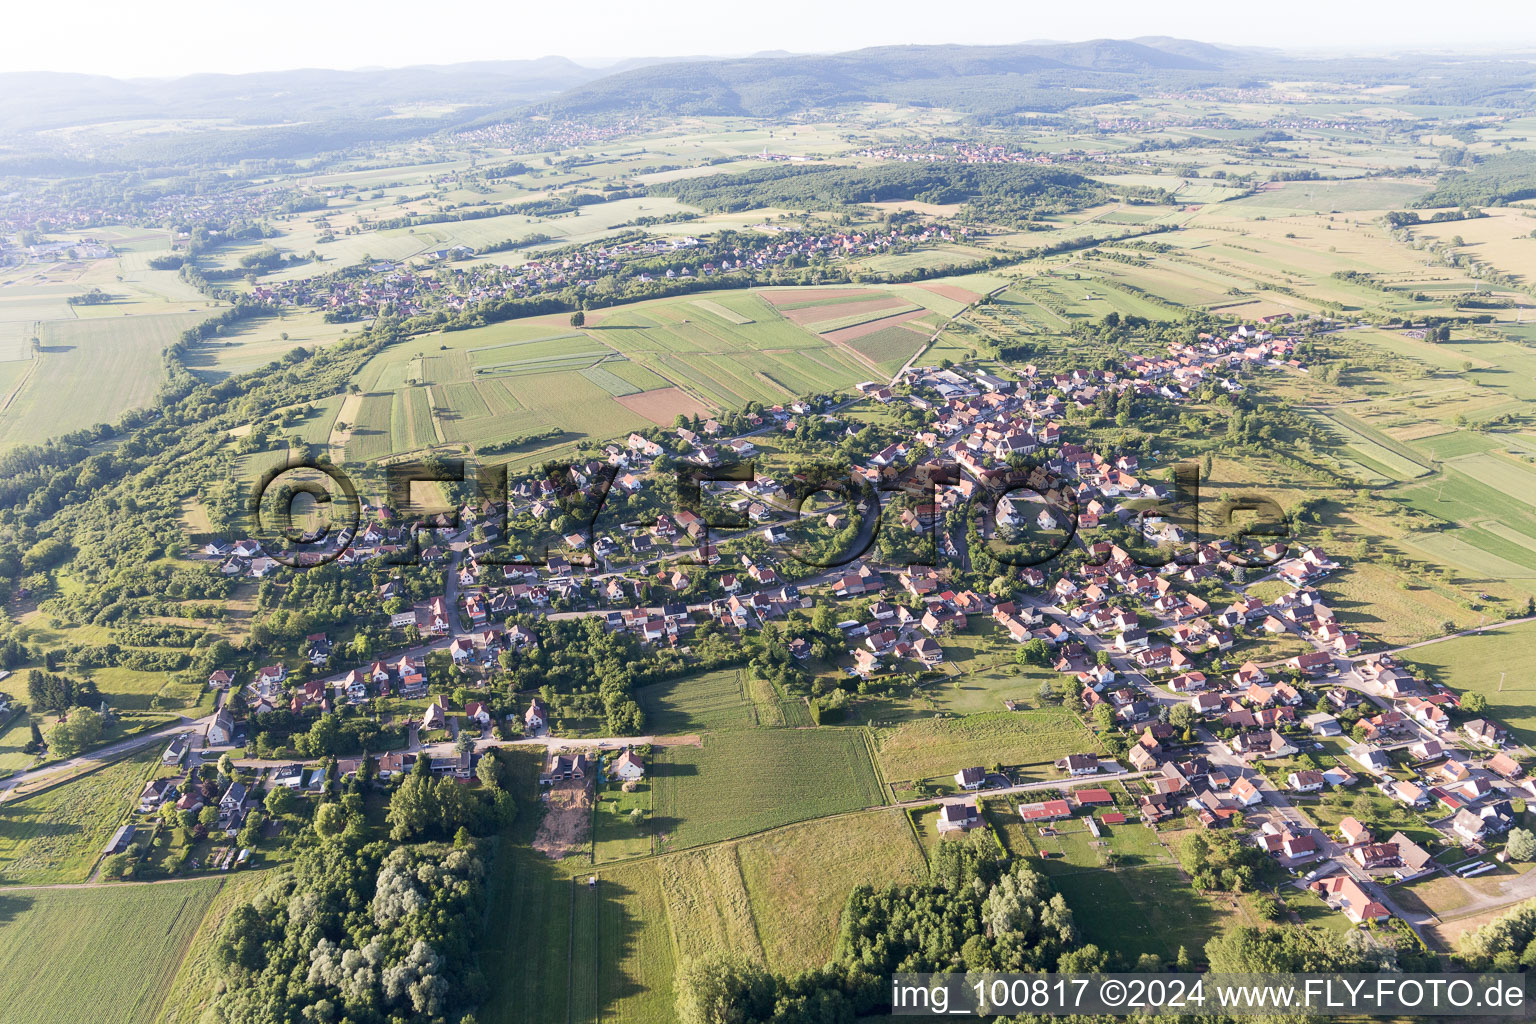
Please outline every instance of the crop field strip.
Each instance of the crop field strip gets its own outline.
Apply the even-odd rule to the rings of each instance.
[[[584,378],[616,397],[638,393],[642,390],[609,371],[600,365],[583,368],[579,371]]]
[[[7,923],[0,931],[0,959],[7,967],[0,975],[0,1006],[8,1007],[7,1019],[22,1024],[75,1024],[79,1021],[154,1021],[194,934],[223,880],[210,878],[163,885],[133,885],[74,890],[46,890],[0,894],[0,910]]]
[[[808,329],[820,335],[843,329],[925,311],[925,307],[914,303],[903,304],[898,301],[876,311],[839,316],[805,325]]]
[[[734,311],[712,300],[705,299],[693,300],[693,305],[702,310],[712,314],[730,323],[741,325],[749,324],[754,322],[753,318]]]

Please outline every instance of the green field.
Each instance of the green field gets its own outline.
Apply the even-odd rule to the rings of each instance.
[[[656,790],[654,823],[664,849],[681,849],[741,836],[790,823],[884,803],[861,731],[854,729],[809,729],[744,731],[717,738],[706,738],[702,747],[682,746],[667,748],[657,757],[653,772]]]
[[[125,411],[150,405],[163,379],[161,349],[176,339],[182,331],[210,316],[208,312],[180,312],[104,319],[47,321],[40,326],[41,352],[35,368],[10,404],[0,415],[0,445],[36,442],[99,423],[115,421]]]
[[[644,688],[637,695],[645,711],[649,727],[658,735],[679,735],[717,729],[745,728],[755,724],[752,707],[744,688],[743,671],[728,668],[679,678]]]
[[[126,885],[80,890],[11,891],[0,894],[0,1000],[8,1024],[75,1024],[82,1021],[153,1021],[188,945],[222,881],[207,879],[163,885]]]
[[[1095,737],[1070,713],[1062,709],[1015,712],[988,712],[961,718],[923,719],[876,731],[876,749],[883,776],[892,781],[914,780],[948,776],[964,767],[995,764],[1043,766],[1072,752],[1103,752]]]
[[[158,763],[160,747],[156,746],[83,777],[29,797],[0,804],[0,884],[36,884],[84,881],[106,844],[138,796],[151,765]]]
[[[927,341],[925,335],[900,326],[892,326],[845,343],[875,363],[884,371],[893,374]]]
[[[789,973],[822,965],[834,954],[842,908],[852,888],[863,883],[877,887],[920,880],[926,867],[920,847],[900,810],[890,809],[823,822],[808,822],[742,841],[737,847],[739,868],[766,961],[773,970]]]
[[[922,344],[922,335],[892,327],[844,347],[794,323],[754,292],[726,291],[699,297],[652,300],[594,312],[581,332],[562,327],[561,318],[539,317],[438,334],[397,345],[370,359],[354,380],[366,393],[345,453],[349,461],[366,462],[435,443],[417,399],[401,397],[415,380],[430,385],[433,412],[446,444],[474,446],[559,427],[565,438],[526,456],[531,461],[581,439],[605,439],[672,418],[673,413],[740,409],[751,401],[777,405],[809,393],[842,390],[873,375],[872,363],[893,371]],[[887,311],[922,308],[918,299],[904,303],[896,299]],[[632,408],[619,401],[639,395],[645,398]],[[674,386],[683,392],[676,402],[663,390]],[[855,324],[872,318],[849,315]]]
[[[487,936],[479,955],[491,989],[477,1016],[488,1024],[564,1024],[614,1020],[644,1024],[667,1024],[675,1018],[671,988],[674,962],[663,897],[654,862],[598,869],[596,887],[585,884],[592,869],[549,861],[531,850],[504,840],[491,870],[487,900]]]
[[[1536,624],[1518,624],[1427,645],[1403,652],[1403,660],[1431,672],[1434,679],[1459,691],[1477,691],[1488,697],[1490,715],[1508,726],[1519,741],[1527,744],[1536,742],[1536,678],[1531,671],[1531,665],[1536,663]]]
[[[199,1024],[215,993],[219,969],[214,954],[219,931],[230,912],[243,903],[255,898],[274,878],[269,871],[242,871],[218,880],[213,896],[189,941],[186,953],[181,960],[157,1018],[139,1018],[146,1020],[155,1019],[157,1024]]]

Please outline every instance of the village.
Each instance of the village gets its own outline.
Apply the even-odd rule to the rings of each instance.
[[[820,602],[863,610],[837,619],[840,669],[854,684],[941,670],[951,635],[981,626],[1057,672],[1073,707],[1099,730],[1112,755],[1078,752],[1058,760],[1062,783],[1012,780],[1006,771],[959,764],[935,822],[940,835],[960,834],[1010,815],[1046,836],[1078,822],[1091,831],[1190,820],[1207,829],[1238,831],[1296,885],[1314,891],[1354,924],[1417,917],[1394,906],[1389,887],[1436,873],[1481,874],[1535,791],[1503,726],[1462,706],[1460,695],[1416,680],[1389,652],[1362,653],[1366,640],[1341,626],[1318,588],[1341,566],[1326,550],[1269,543],[1242,550],[1228,538],[1195,540],[1168,516],[1144,509],[1171,494],[1136,461],[1062,440],[1068,409],[1089,407],[1106,390],[1176,404],[1205,384],[1240,391],[1249,372],[1296,372],[1295,336],[1241,324],[1155,358],[1134,356],[1122,370],[1044,374],[1024,365],[1016,381],[965,368],[912,367],[890,383],[858,387],[870,405],[908,404],[927,415],[922,430],[870,452],[854,472],[866,485],[911,493],[913,478],[929,484],[927,504],[898,501],[884,511],[899,530],[941,537],[940,550],[958,553],[945,518],[1006,482],[1015,489],[978,516],[989,534],[1014,526],[1064,534],[1081,556],[1071,572],[1026,564],[1003,594],[953,583],[952,567],[882,565],[866,551],[831,569],[798,564],[783,547],[798,510],[792,491],[772,475],[714,486],[717,504],[744,517],[745,529],[713,532],[704,516],[681,508],[605,530],[565,535],[541,566],[497,558],[498,509],[478,503],[421,524],[382,503],[363,503],[366,525],[321,544],[324,558],[355,567],[417,550],[423,567],[443,578],[444,592],[391,615],[391,627],[409,649],[342,669],[325,634],[309,636],[302,682],[277,663],[244,680],[217,671],[208,684],[229,696],[199,739],[207,757],[247,744],[261,714],[327,712],[392,699],[412,702],[405,751],[382,755],[373,778],[384,779],[427,757],[434,772],[469,782],[478,753],[504,743],[536,743],[548,751],[543,781],[584,788],[605,757],[619,754],[628,781],[644,767],[625,740],[553,736],[550,710],[539,697],[511,706],[478,686],[540,644],[540,618],[593,618],[649,647],[685,651],[700,624],[739,634],[777,623],[796,662],[817,658],[818,642],[799,631]],[[570,473],[579,488],[603,476],[632,496],[655,490],[658,457],[712,467],[755,455],[763,439],[807,416],[837,421],[843,408],[805,402],[755,415],[748,434],[732,437],[715,421],[678,428],[667,441],[636,433]],[[559,515],[565,482],[526,477],[510,488],[508,510],[540,520]],[[278,565],[251,540],[204,550],[223,572],[263,577]],[[1233,657],[1271,636],[1305,642],[1307,652],[1267,662]],[[834,530],[849,531],[867,507],[848,500],[820,513]],[[1132,538],[1179,555],[1147,568],[1120,541]],[[1245,591],[1268,580],[1285,584],[1279,596],[1263,601]],[[382,602],[404,594],[398,573],[377,589]],[[1400,806],[1393,826],[1365,809]],[[455,684],[458,702],[435,690]],[[442,658],[452,677],[427,667]]]

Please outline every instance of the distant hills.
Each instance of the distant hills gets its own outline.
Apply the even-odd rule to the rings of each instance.
[[[480,107],[501,106],[547,97],[611,73],[611,69],[589,69],[560,56],[541,59],[350,71],[307,69],[234,75],[201,74],[172,79],[121,79],[81,74],[29,72],[0,74],[0,133],[32,131],[112,120],[187,118],[229,118],[243,123],[266,124],[344,116],[383,116],[399,106],[440,103]]]
[[[1397,104],[1453,104],[1503,110],[1532,108],[1536,63],[1530,56],[1468,57],[1417,54],[1405,59],[1299,59],[1268,49],[1227,47],[1169,36],[988,46],[925,45],[877,47],[835,54],[759,54],[750,57],[639,59],[595,69],[561,57],[353,71],[306,69],[243,75],[204,74],[165,80],[123,80],[83,74],[0,73],[0,174],[78,170],[93,166],[137,167],[146,163],[207,164],[245,158],[292,158],[357,144],[419,137],[441,130],[517,119],[533,114],[584,119],[638,115],[777,117],[871,101],[950,108],[986,122],[1006,123],[1022,112],[1052,112],[1160,91],[1259,86],[1278,79],[1403,86],[1390,100]],[[144,120],[157,130],[130,133],[43,134],[55,128]],[[240,127],[242,131],[210,131],[218,119]]]
[[[624,109],[676,114],[778,116],[801,109],[853,102],[883,101],[950,106],[975,112],[1004,112],[1021,108],[1053,110],[1106,99],[1104,93],[1120,93],[1173,77],[1188,84],[1216,84],[1227,79],[1249,59],[1243,52],[1191,41],[1157,38],[1144,40],[1099,40],[1077,43],[988,46],[929,45],[878,47],[831,55],[801,55],[696,61],[684,65],[662,64],[621,72],[576,87],[541,107],[550,112],[587,115]]]

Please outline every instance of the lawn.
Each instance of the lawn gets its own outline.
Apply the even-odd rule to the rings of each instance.
[[[1103,752],[1096,738],[1074,715],[1062,708],[1017,712],[997,711],[956,718],[937,718],[909,722],[876,732],[877,754],[884,777],[891,780],[911,780],[950,775],[966,766],[999,764],[1044,767],[1071,752]]]
[[[665,747],[654,763],[655,799],[655,827],[665,849],[680,849],[742,836],[798,821],[882,804],[881,791],[861,729],[744,730],[725,737],[707,737],[703,746]]]
[[[652,850],[650,814],[652,810],[652,784],[648,781],[640,781],[633,792],[626,792],[617,784],[603,783],[594,809],[593,830],[595,860],[599,863],[648,855]],[[642,812],[642,823],[637,826],[629,817],[636,809]]]
[[[81,1021],[153,1021],[205,911],[221,883],[210,879],[163,885],[0,893],[0,965],[0,1003],[10,1024],[74,1024]]]
[[[114,831],[122,823],[132,801],[137,798],[152,764],[158,764],[161,746],[156,745],[129,758],[59,786],[22,799],[13,799],[0,805],[0,884],[38,884],[58,882],[83,882]]]
[[[26,711],[19,710],[10,714],[6,725],[0,731],[0,775],[8,774],[26,767],[35,759],[34,755],[25,753],[24,748],[31,739],[30,718]]]

